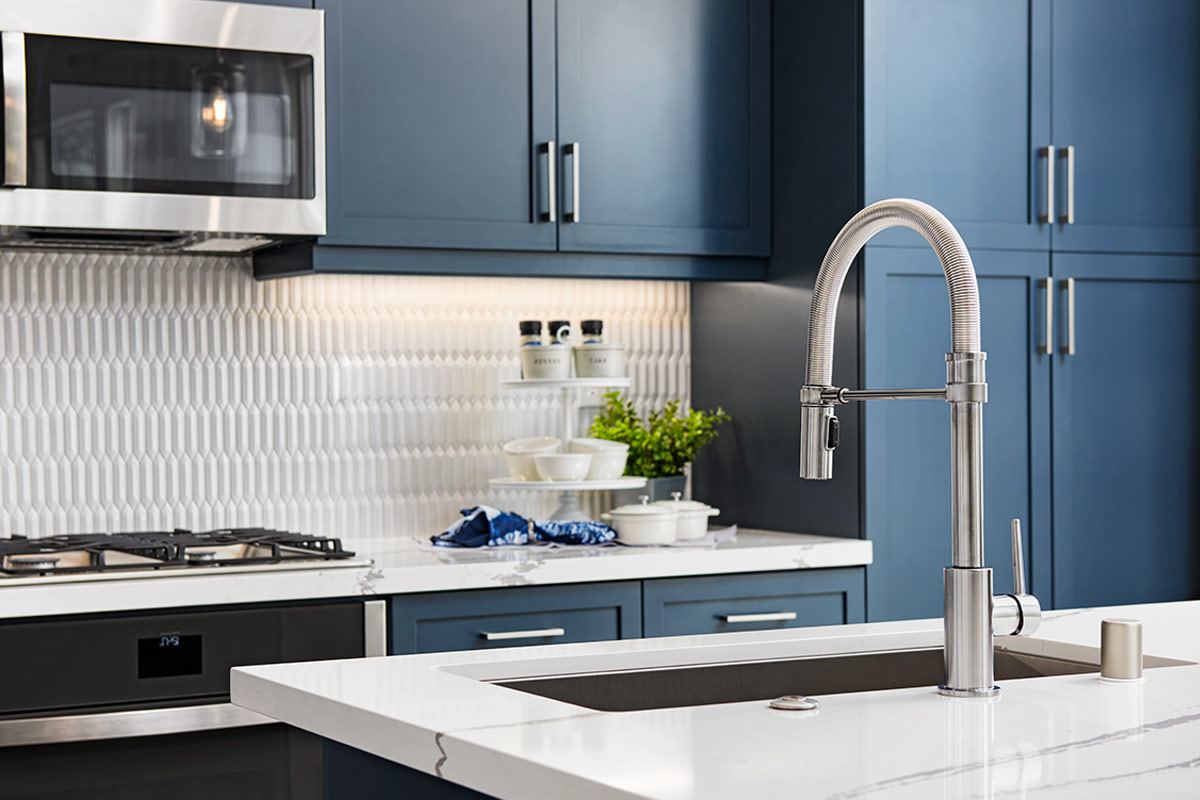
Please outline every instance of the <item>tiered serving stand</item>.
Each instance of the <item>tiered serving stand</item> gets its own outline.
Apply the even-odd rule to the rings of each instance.
[[[643,488],[646,484],[646,478],[626,476],[608,480],[564,481],[520,481],[508,477],[494,478],[488,482],[494,489],[560,491],[560,503],[550,519],[557,520],[585,520],[589,518],[581,503],[581,492],[587,492]],[[565,449],[574,435],[574,428],[580,393],[585,390],[629,388],[633,381],[627,377],[604,378],[524,379],[502,381],[500,385],[505,390],[560,389],[562,441]]]

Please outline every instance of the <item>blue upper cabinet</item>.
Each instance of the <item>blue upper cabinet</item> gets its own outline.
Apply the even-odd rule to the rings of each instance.
[[[681,278],[762,278],[770,245],[770,0],[608,0],[315,0],[326,13],[328,227],[316,246],[287,247],[255,255],[256,275],[270,277],[319,272],[433,273]]]
[[[1074,222],[1057,226],[1053,238],[1054,249],[1072,251],[1200,253],[1200,63],[1200,3],[1177,0],[1054,0],[1052,141],[1058,148],[1074,147]],[[1061,203],[1069,202],[1066,159],[1060,157],[1059,180]]]
[[[1048,253],[977,249],[973,254],[979,281],[989,397],[984,409],[985,550],[998,593],[1012,590],[1009,519],[1022,518],[1028,567],[1034,592],[1048,602],[1050,586],[1049,418],[1044,412],[1049,403],[1051,356],[1038,351],[1045,340],[1045,284],[1050,268]],[[868,617],[871,621],[941,616],[943,605],[941,570],[951,559],[950,432],[948,405],[940,401],[891,401],[865,404],[865,533],[875,546],[875,561],[867,570]],[[946,282],[936,255],[922,243],[922,248],[868,247],[865,258],[864,387],[880,389],[941,386],[946,382],[944,355],[949,349],[950,318]],[[913,244],[922,240],[908,232]]]
[[[892,197],[914,197],[936,206],[952,220],[970,247],[1029,249],[1048,248],[1051,225],[1038,221],[1046,209],[1045,183],[1048,161],[1038,153],[1049,143],[1049,0],[990,0],[986,3],[957,0],[865,0],[863,23],[864,49],[863,99],[865,203]],[[873,242],[881,244],[915,243],[898,231],[881,233]]]
[[[1056,608],[1195,599],[1200,593],[1200,516],[1195,499],[1200,478],[1200,420],[1195,411],[1200,389],[1196,364],[1200,362],[1200,257],[1114,254],[1054,254],[1059,332],[1053,375],[1054,601]],[[1073,320],[1070,311],[1068,280],[1073,281]],[[1062,353],[1061,346],[1073,341],[1073,353]]]
[[[317,0],[316,7],[326,11],[327,41],[328,234],[320,244],[528,250],[553,250],[556,246],[556,225],[548,219],[552,165],[545,144],[555,139],[553,0]]]
[[[563,146],[561,250],[583,251],[765,256],[770,250],[770,94],[769,5],[761,0],[603,0],[558,0],[558,133]]]

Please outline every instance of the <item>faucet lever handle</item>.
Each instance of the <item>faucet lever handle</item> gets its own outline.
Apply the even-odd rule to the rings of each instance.
[[[1021,520],[1013,518],[1011,522],[1012,550],[1012,558],[1014,589],[1014,594],[1018,596],[1026,594],[1026,580],[1023,553],[1023,547],[1021,533]]]

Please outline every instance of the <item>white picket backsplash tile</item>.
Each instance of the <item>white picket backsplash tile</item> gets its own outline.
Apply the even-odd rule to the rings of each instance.
[[[340,537],[357,548],[385,545],[391,537],[432,533],[454,519],[461,507],[485,501],[537,516],[548,514],[557,500],[548,493],[489,493],[486,479],[505,473],[500,445],[511,438],[559,432],[559,402],[552,392],[504,392],[498,382],[518,375],[517,320],[603,318],[607,339],[625,343],[635,402],[642,407],[689,393],[689,286],[674,282],[433,277],[321,276],[257,283],[246,259],[103,254],[6,252],[0,255],[0,535],[236,525],[267,525]]]

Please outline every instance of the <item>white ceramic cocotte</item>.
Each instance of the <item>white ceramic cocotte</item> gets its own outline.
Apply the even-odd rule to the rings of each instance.
[[[617,532],[618,541],[631,545],[666,545],[674,542],[701,539],[707,534],[707,519],[719,513],[718,509],[696,501],[682,501],[678,493],[674,493],[675,499],[650,504],[648,495],[640,496],[641,503],[621,506],[601,516],[602,520],[609,522]]]
[[[719,514],[719,510],[704,503],[692,500],[681,500],[681,492],[672,492],[673,499],[668,501],[659,501],[651,505],[673,510],[678,514],[677,529],[677,540],[685,541],[702,539],[707,533],[709,518]]]

